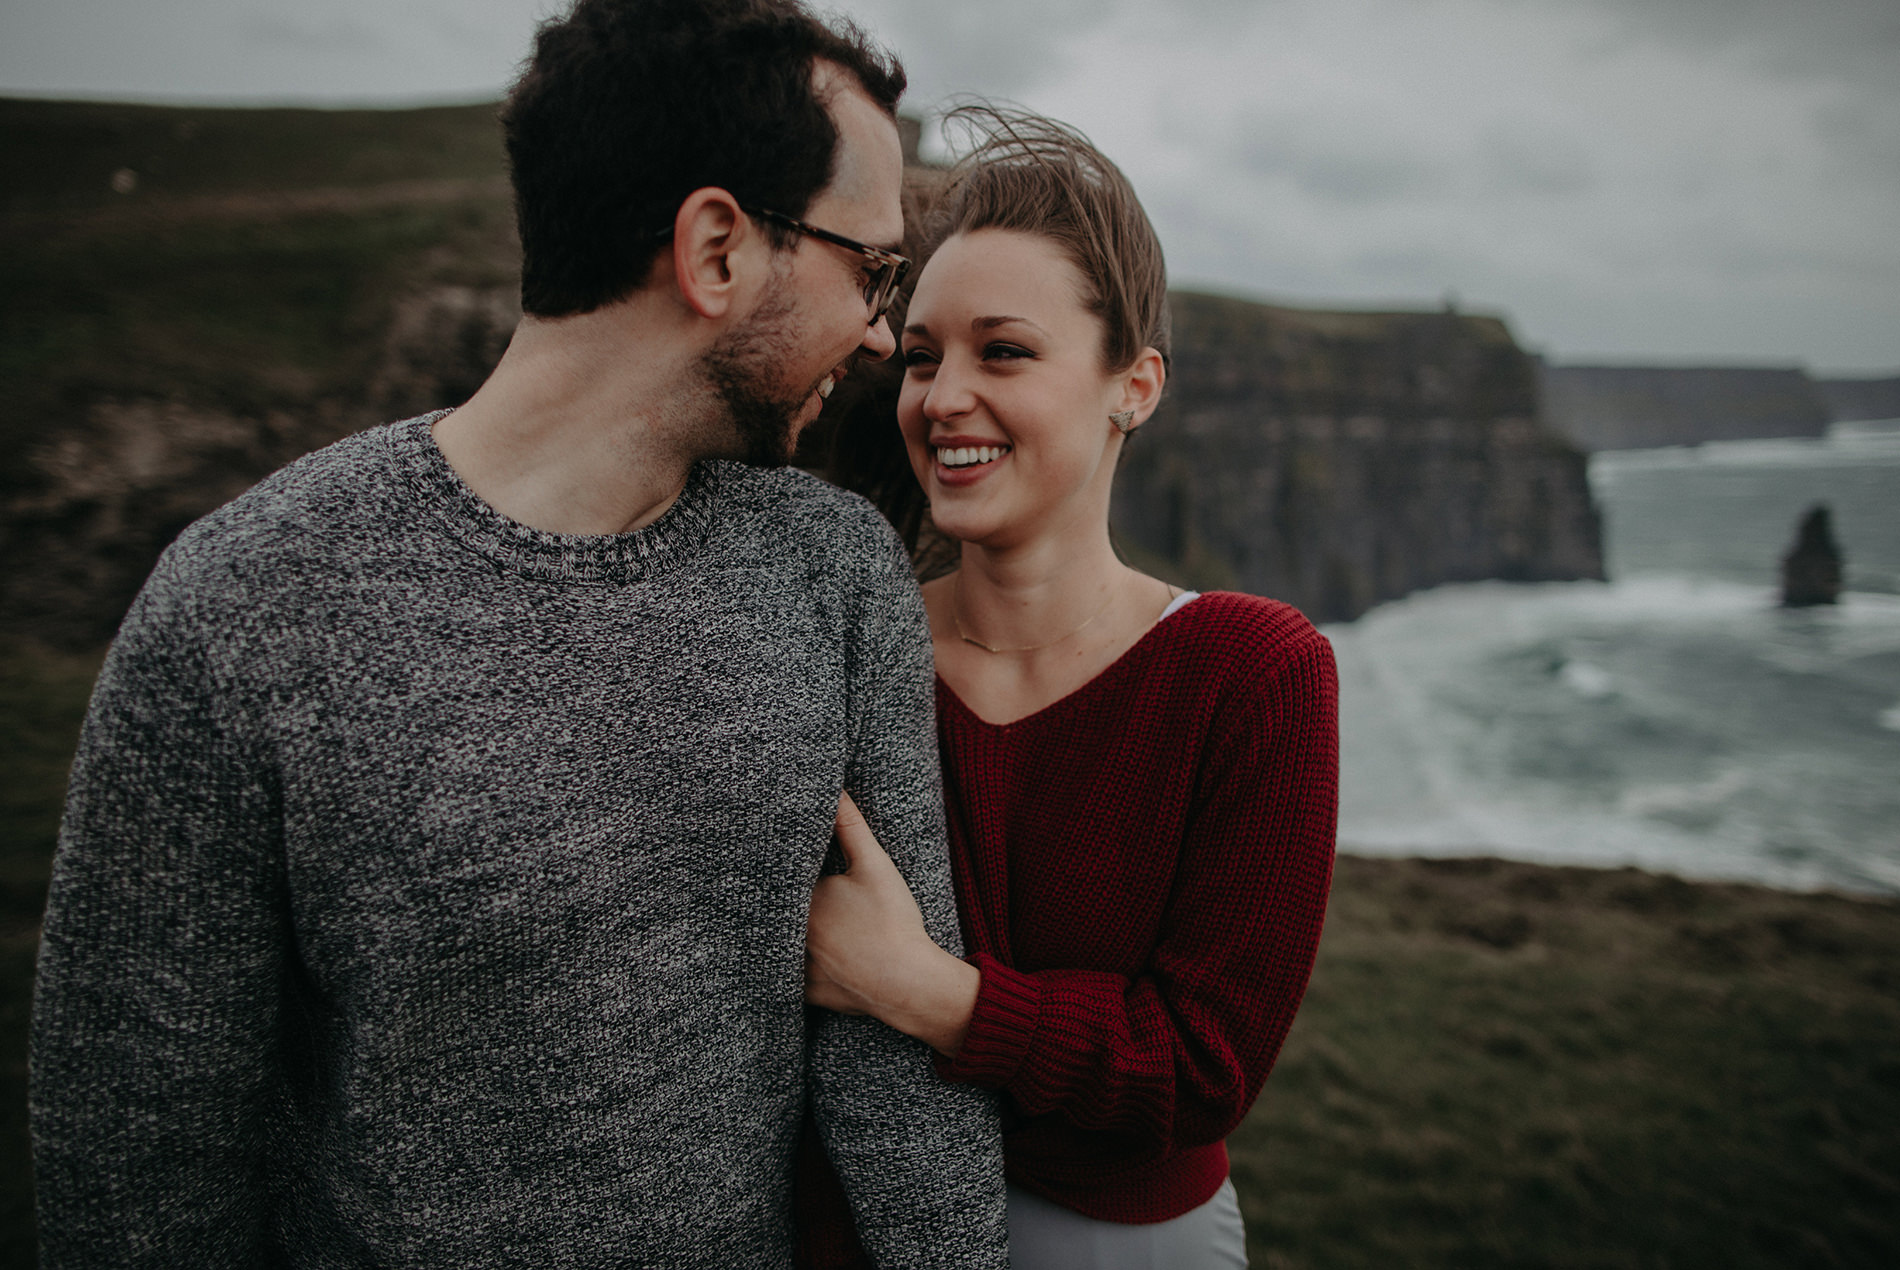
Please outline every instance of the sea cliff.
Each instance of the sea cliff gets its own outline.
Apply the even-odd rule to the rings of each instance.
[[[1584,455],[1540,422],[1536,368],[1499,318],[1450,312],[1347,313],[1289,308],[1179,291],[1173,297],[1175,358],[1165,402],[1129,448],[1119,478],[1114,516],[1124,540],[1197,585],[1232,587],[1288,600],[1318,620],[1350,619],[1381,601],[1444,582],[1494,578],[1529,581],[1602,577],[1600,526],[1588,489]]]
[[[1833,416],[1821,386],[1799,367],[1689,366],[1569,366],[1540,364],[1541,386],[1547,418],[1555,429],[1589,451],[1701,444],[1708,441],[1821,436]]]
[[[466,399],[499,355],[515,323],[515,235],[491,106],[395,111],[218,110],[0,100],[0,282],[9,298],[0,318],[0,632],[77,650],[104,643],[163,547],[187,524],[299,455],[365,426]],[[1164,406],[1127,453],[1115,522],[1130,555],[1193,583],[1275,594],[1322,620],[1352,617],[1378,601],[1449,580],[1600,577],[1602,561],[1580,453],[1541,426],[1534,367],[1497,318],[1447,313],[1334,313],[1177,292],[1175,370]]]

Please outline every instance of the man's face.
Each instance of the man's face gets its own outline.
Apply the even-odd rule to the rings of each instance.
[[[796,358],[793,337],[796,313],[785,274],[779,273],[748,318],[724,334],[704,358],[703,370],[737,435],[740,449],[733,457],[757,466],[779,466],[789,463],[795,451],[806,390],[784,379],[782,369]]]
[[[752,311],[725,332],[704,358],[706,380],[727,410],[743,460],[764,465],[789,463],[802,430],[816,418],[827,395],[859,356],[879,361],[892,353],[896,343],[884,319],[869,325],[864,285],[867,261],[857,252],[801,234],[779,256],[779,268]],[[840,69],[821,61],[813,75],[839,133],[834,179],[812,202],[801,220],[871,245],[897,249],[904,233],[901,205],[902,155],[894,122]]]

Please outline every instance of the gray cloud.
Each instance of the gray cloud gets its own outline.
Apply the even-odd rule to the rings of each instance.
[[[325,56],[354,56],[377,53],[387,47],[387,33],[369,24],[340,15],[320,16],[314,14],[307,16],[273,13],[247,13],[233,22],[232,27],[242,42],[274,49]]]
[[[1561,357],[1804,358],[1822,367],[1876,370],[1900,364],[1900,244],[1889,228],[1900,199],[1900,6],[1893,0],[977,0],[927,6],[912,0],[823,0],[858,18],[898,48],[910,67],[918,106],[960,91],[1007,96],[1074,122],[1102,143],[1144,193],[1179,279],[1228,291],[1329,303],[1433,303],[1453,289],[1472,307],[1509,310],[1521,335]],[[166,0],[0,0],[0,92],[293,101],[430,100],[500,92],[528,47],[535,20],[563,0]]]
[[[1888,0],[1812,0],[1808,3],[1788,3],[1784,0],[1581,0],[1586,4],[1618,18],[1632,42],[1661,44],[1691,54],[1722,52],[1741,54],[1762,69],[1779,75],[1828,79],[1873,77],[1891,88],[1891,77],[1900,60],[1900,7]],[[1579,0],[1554,0],[1553,9],[1571,9]]]
[[[1477,140],[1477,158],[1485,189],[1503,196],[1562,197],[1582,194],[1597,184],[1597,164],[1587,145],[1573,133],[1513,124],[1490,127]]]
[[[915,98],[927,103],[959,92],[1007,97],[1019,96],[1072,68],[1071,51],[1077,40],[1112,18],[1120,7],[1111,0],[961,0],[946,4],[920,5],[911,0],[863,0],[836,7],[870,25],[890,41],[910,69]]]
[[[543,12],[553,12],[563,7],[552,0],[544,0],[542,4],[510,6],[522,10],[519,21],[497,24],[493,14],[465,4],[447,3],[415,4],[410,6],[420,24],[440,37],[444,43],[470,52],[478,57],[489,56],[499,50],[525,59],[529,52],[530,37],[535,23]]]
[[[1269,182],[1284,181],[1317,200],[1347,204],[1390,203],[1442,188],[1449,177],[1442,165],[1408,151],[1390,138],[1378,135],[1340,136],[1315,126],[1313,122],[1282,115],[1262,115],[1247,119],[1231,152],[1238,171]]]

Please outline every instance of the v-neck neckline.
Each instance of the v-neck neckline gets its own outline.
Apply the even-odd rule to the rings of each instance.
[[[1194,600],[1173,609],[1157,620],[1130,646],[1094,676],[1061,697],[1033,711],[1006,722],[994,722],[977,713],[939,673],[935,676],[939,691],[975,723],[991,730],[1002,731],[1035,723],[1092,693],[1111,680],[1121,677],[1136,660],[1138,654],[1144,655],[1164,629],[1180,623],[1174,619],[1201,599],[1205,593],[1196,593]]]

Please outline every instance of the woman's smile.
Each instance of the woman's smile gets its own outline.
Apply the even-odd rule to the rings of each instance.
[[[966,487],[982,481],[999,469],[1004,459],[1012,453],[1014,447],[1006,442],[950,436],[931,442],[932,476],[940,484],[950,487]]]
[[[988,464],[1002,457],[1010,451],[1008,446],[965,446],[953,448],[938,446],[935,450],[937,461],[946,468],[959,469]]]
[[[1082,504],[1106,506],[1118,437],[1107,421],[1119,399],[1119,378],[1101,367],[1102,327],[1081,299],[1089,290],[1074,264],[1048,239],[1015,231],[986,229],[946,240],[926,266],[911,303],[902,345],[906,371],[898,412],[916,473],[931,498],[937,527],[966,540],[991,540],[999,532],[1015,537],[1047,523],[1072,518]]]

